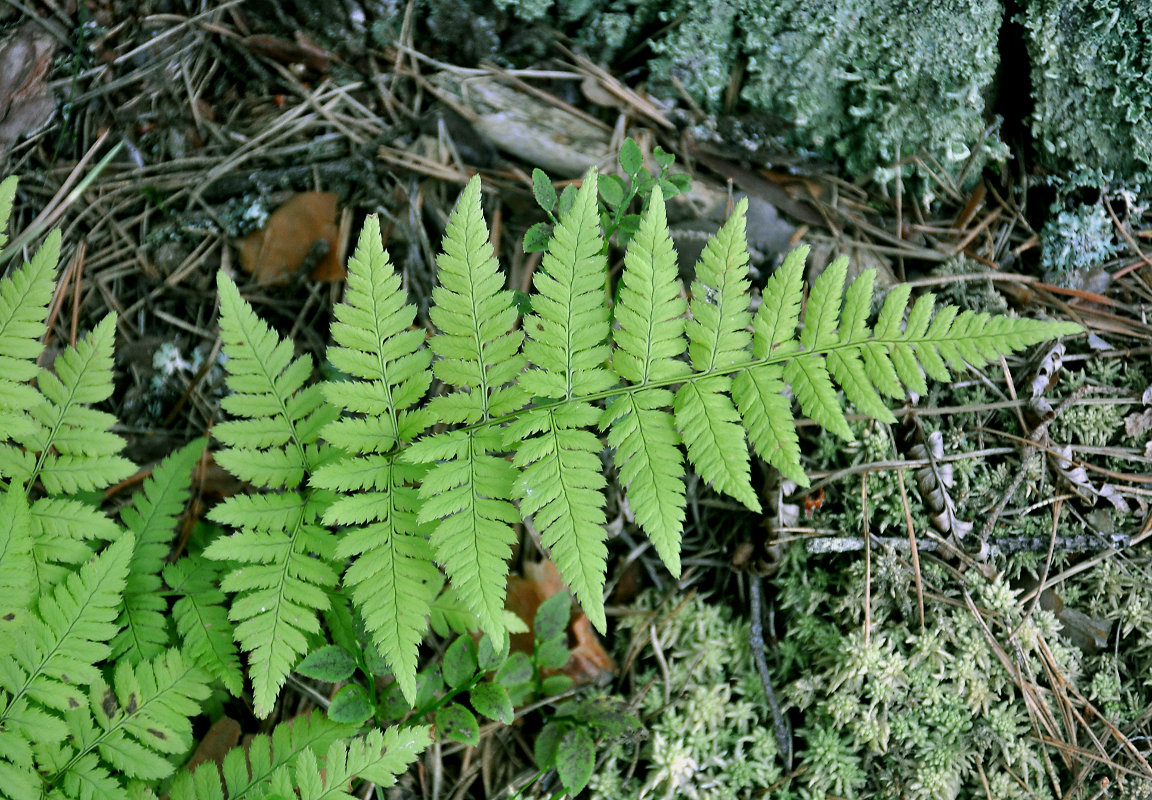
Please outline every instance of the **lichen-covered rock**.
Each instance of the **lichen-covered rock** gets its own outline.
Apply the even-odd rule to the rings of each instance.
[[[1147,77],[1152,66],[1152,4],[1144,0],[1032,0],[1025,9],[1024,20],[1028,38],[1035,105],[1032,126],[1036,147],[1051,168],[1098,172],[1104,180],[1145,181],[1152,167],[1152,88]]]
[[[976,176],[986,160],[1004,158],[1007,151],[994,134],[986,135],[986,98],[998,65],[997,38],[1003,14],[999,0],[951,0],[935,4],[885,0],[878,3],[842,0],[813,3],[802,0],[746,0],[739,20],[749,67],[742,95],[750,104],[793,121],[799,138],[841,156],[851,174],[889,177],[896,161],[923,152],[953,178]],[[974,164],[966,166],[975,150]]]
[[[813,3],[808,0],[584,0],[573,5],[584,15],[578,35],[601,59],[656,29],[649,43],[656,56],[650,61],[651,89],[667,97],[685,95],[709,112],[724,109],[731,88],[742,87],[741,97],[750,107],[777,115],[794,126],[793,145],[818,149],[842,159],[851,174],[891,179],[893,165],[902,158],[925,154],[932,170],[954,179],[975,177],[986,161],[1006,157],[1007,150],[994,133],[987,133],[986,98],[998,65],[997,36],[1004,12],[1000,0],[952,0],[936,3],[913,3],[906,0],[825,0]],[[548,0],[499,0],[499,4],[524,20],[544,17]],[[576,20],[574,7],[556,3],[551,12],[560,25]],[[903,174],[917,171],[909,164]]]

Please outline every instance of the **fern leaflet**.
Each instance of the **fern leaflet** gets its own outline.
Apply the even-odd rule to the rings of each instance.
[[[234,495],[212,510],[211,519],[241,529],[228,537],[217,539],[204,551],[207,558],[239,564],[223,579],[222,590],[240,595],[231,604],[230,617],[237,624],[235,639],[249,655],[249,670],[253,683],[255,712],[262,718],[271,713],[278,691],[307,647],[307,635],[320,632],[316,613],[329,605],[328,591],[336,584],[336,574],[330,564],[334,547],[333,536],[318,523],[331,498],[322,492],[297,489],[327,455],[318,443],[320,429],[336,416],[325,403],[319,386],[302,387],[312,371],[309,357],[293,359],[292,344],[280,340],[242,298],[233,281],[220,272],[221,330],[231,393],[221,403],[228,412],[244,418],[221,423],[213,431],[229,447],[217,454],[217,461],[239,478],[277,491],[262,495]]]
[[[459,391],[432,399],[427,408],[436,420],[450,424],[487,422],[521,409],[525,395],[516,383],[525,362],[519,351],[524,334],[512,330],[517,316],[510,291],[501,289],[505,279],[498,269],[481,209],[479,178],[471,179],[450,217],[438,263],[439,286],[434,290],[430,317],[439,330],[429,345],[439,358],[432,367],[436,376]],[[505,448],[500,430],[472,427],[428,436],[404,451],[403,458],[413,464],[433,464],[421,484],[418,523],[436,523],[431,542],[436,556],[469,609],[478,616],[483,629],[499,641],[504,634],[503,608],[507,562],[515,536],[511,525],[521,520],[511,500],[515,471],[498,453]]]
[[[300,715],[291,721],[277,725],[270,735],[257,735],[247,748],[234,748],[225,755],[222,768],[212,762],[201,765],[193,772],[180,772],[173,782],[170,794],[171,800],[247,800],[258,800],[272,794],[271,783],[275,776],[286,772],[302,753],[309,749],[325,751],[335,742],[354,733],[353,726],[332,722],[320,713]]]
[[[688,457],[701,476],[716,488],[738,499],[751,509],[759,511],[760,506],[750,482],[750,461],[744,433],[736,410],[727,393],[731,386],[731,378],[724,374],[712,374],[746,358],[745,350],[751,338],[747,330],[752,318],[749,308],[748,257],[745,232],[746,200],[741,200],[732,216],[715,236],[709,239],[696,266],[696,279],[692,287],[691,318],[686,325],[689,359],[699,378],[684,383],[675,396],[675,419],[687,448]]]
[[[243,690],[243,675],[234,640],[234,631],[224,607],[225,596],[219,588],[219,566],[203,557],[186,557],[163,567],[164,582],[180,596],[173,605],[172,616],[186,653],[203,669],[221,682],[233,697],[239,697]]]
[[[525,320],[527,335],[524,354],[533,366],[520,378],[520,384],[533,398],[564,401],[557,405],[527,411],[507,429],[507,441],[516,448],[515,465],[522,470],[514,489],[523,515],[531,515],[552,558],[595,626],[602,631],[606,628],[601,594],[605,578],[604,481],[598,438],[586,429],[600,418],[600,412],[587,401],[576,400],[574,395],[598,392],[616,383],[616,376],[603,366],[610,354],[608,313],[603,300],[606,266],[596,204],[597,190],[596,172],[588,172],[570,211],[559,220],[540,268],[534,275],[534,314]]]
[[[427,426],[430,418],[424,409],[414,410],[431,385],[431,351],[423,348],[424,331],[411,328],[417,309],[406,303],[400,280],[383,248],[377,217],[369,216],[349,264],[345,302],[336,307],[328,358],[334,367],[351,376],[350,380],[328,382],[322,387],[329,403],[348,414],[324,427],[323,438],[350,455],[320,467],[312,477],[311,485],[340,493],[323,517],[325,525],[349,525],[335,551],[338,559],[353,559],[343,578],[366,625],[409,703],[415,701],[418,648],[427,628],[430,605],[443,583],[427,540],[429,526],[417,523],[418,483],[427,470],[423,465],[400,462],[395,445],[415,439]]]
[[[679,292],[676,258],[667,224],[663,194],[658,185],[652,193],[648,211],[627,248],[622,283],[616,308],[612,367],[622,380],[641,387],[651,382],[682,378],[690,369],[681,358],[686,346],[683,315],[687,307]],[[662,387],[623,395],[610,402],[600,426],[609,428],[608,439],[622,483],[627,487],[630,507],[672,574],[680,577],[680,541],[685,515],[684,464],[671,407],[674,395]]]
[[[132,664],[152,658],[164,651],[169,639],[166,620],[167,602],[159,593],[162,583],[160,574],[169,551],[175,525],[189,497],[189,482],[192,470],[203,454],[208,440],[201,438],[190,443],[165,459],[121,513],[125,527],[135,535],[136,545],[124,594],[124,607],[120,615],[121,633],[112,641],[113,655],[126,654]]]

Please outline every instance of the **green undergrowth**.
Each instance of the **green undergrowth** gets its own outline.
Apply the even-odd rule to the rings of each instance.
[[[752,457],[761,457],[798,485],[809,484],[796,419],[803,413],[844,443],[855,441],[848,405],[883,423],[896,422],[887,403],[1051,338],[1082,332],[1076,324],[962,310],[901,285],[876,298],[873,271],[846,283],[847,260],[834,261],[806,288],[803,247],[786,257],[752,310],[743,203],[704,249],[691,286],[680,286],[660,180],[645,174],[633,148],[621,162],[633,180],[604,182],[591,170],[555,220],[529,297],[516,299],[492,251],[477,177],[469,182],[447,224],[427,334],[381,241],[378,219],[369,216],[349,263],[346,293],[333,312],[326,380],[316,381],[317,366],[261,319],[226,272],[218,275],[221,338],[228,391],[213,431],[215,462],[248,487],[214,506],[187,542],[177,542],[192,473],[209,442],[193,441],[156,467],[116,520],[104,513],[100,493],[135,474],[112,415],[99,407],[112,396],[116,317],[110,314],[45,367],[41,362],[61,243],[58,231],[0,284],[0,633],[16,646],[0,654],[0,796],[15,798],[351,797],[352,780],[390,786],[436,736],[473,743],[474,711],[508,724],[512,696],[480,682],[508,658],[508,634],[520,625],[504,609],[509,557],[523,524],[535,531],[594,627],[604,632],[607,556],[605,451],[610,452],[633,514],[669,571],[679,577],[688,470],[756,513],[762,504],[752,482]],[[324,714],[282,722],[244,751],[192,771],[178,769],[193,744],[193,720],[231,695],[264,721],[283,712],[284,688],[304,657],[338,643],[354,665],[337,683],[361,669],[364,681],[340,687]],[[578,787],[592,775],[594,737],[626,736],[631,730],[612,706],[558,706],[537,750],[543,772],[553,764],[565,786]],[[485,668],[458,670],[442,696],[420,655],[430,625],[442,633],[483,633]],[[373,698],[377,679],[435,723],[383,713]],[[622,279],[610,285],[604,224],[628,234]],[[17,187],[12,178],[0,185],[0,220],[7,218]],[[638,218],[625,214],[632,187],[646,193]],[[355,655],[371,647],[379,656],[372,666]]]

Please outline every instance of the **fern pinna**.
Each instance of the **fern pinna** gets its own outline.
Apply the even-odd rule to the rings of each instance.
[[[242,675],[215,563],[196,553],[165,564],[189,493],[188,479],[207,442],[195,440],[158,465],[115,522],[90,497],[135,469],[119,452],[124,442],[110,431],[114,418],[89,406],[111,395],[114,316],[58,355],[52,368],[40,367],[49,305],[55,291],[60,234],[51,234],[32,258],[0,281],[0,800],[75,798],[83,800],[157,799],[153,788],[174,774],[193,744],[192,724],[216,681],[235,696],[242,692]],[[242,592],[231,613],[242,623],[235,634],[251,653],[257,702],[270,704],[299,651],[290,631],[316,631],[316,597],[326,598],[336,573],[308,553],[331,556],[315,518],[331,494],[297,486],[328,450],[315,444],[318,428],[335,417],[316,389],[300,389],[311,369],[299,366],[235,294],[230,305],[225,287],[226,337],[239,338],[230,408],[251,419],[223,426],[222,436],[234,446],[219,457],[273,492],[220,508],[220,515],[243,530],[212,547],[237,563],[224,586]],[[350,797],[346,785],[356,775],[387,786],[430,741],[427,726],[405,726],[352,738],[356,729],[317,718],[279,726],[269,738],[230,753],[222,765],[229,798]],[[179,800],[224,796],[218,767],[209,764],[178,776],[166,796]],[[0,248],[17,183],[10,178],[0,184]],[[248,634],[271,625],[280,639]],[[247,538],[233,559],[229,547]],[[268,602],[271,615],[253,607]]]
[[[430,319],[436,330],[427,343],[370,217],[349,266],[347,297],[335,312],[329,361],[346,378],[322,384],[331,417],[301,383],[308,368],[254,318],[228,279],[221,280],[226,352],[240,360],[229,382],[244,395],[228,404],[251,418],[216,430],[232,448],[222,460],[243,477],[290,490],[241,500],[215,515],[248,531],[209,548],[209,555],[244,560],[224,588],[241,593],[231,612],[259,680],[256,708],[263,714],[316,622],[309,608],[323,607],[339,564],[360,616],[410,702],[415,696],[417,651],[433,609],[450,593],[498,641],[505,635],[503,596],[515,524],[528,519],[596,627],[604,628],[605,508],[602,450],[610,445],[633,512],[672,573],[678,575],[680,538],[685,515],[684,458],[713,487],[759,510],[751,480],[749,447],[788,477],[806,486],[792,404],[836,436],[851,438],[836,386],[857,409],[882,421],[894,420],[882,399],[925,390],[925,376],[948,381],[950,370],[983,363],[1051,337],[1078,332],[1077,325],[935,309],[930,293],[917,298],[905,320],[910,288],[893,288],[870,326],[874,273],[865,271],[845,289],[846,260],[831,263],[804,297],[804,248],[791,253],[770,280],[752,313],[743,204],[704,248],[686,304],[660,190],[656,188],[626,253],[618,300],[611,306],[604,290],[605,249],[596,208],[597,176],[589,171],[569,211],[560,218],[533,282],[532,312],[522,320],[493,255],[476,177],[467,185],[447,225]],[[317,524],[344,528],[332,544]],[[445,387],[425,403],[434,376]],[[440,564],[451,583],[441,596]]]

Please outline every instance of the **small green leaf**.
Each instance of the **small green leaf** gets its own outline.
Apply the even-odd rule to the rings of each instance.
[[[546,599],[539,607],[533,623],[535,639],[539,642],[547,640],[566,630],[570,616],[571,601],[569,595],[565,592],[559,592]]]
[[[503,664],[507,657],[507,639],[505,639],[505,651],[498,651],[494,646],[490,637],[486,635],[480,639],[477,652],[477,663],[480,670],[488,672],[498,668]]]
[[[552,226],[548,223],[544,222],[538,222],[531,226],[525,234],[522,247],[525,253],[530,253],[546,251],[551,236]]]
[[[378,700],[377,711],[382,718],[389,720],[398,720],[404,717],[412,708],[405,698],[398,684],[394,682],[385,689]]]
[[[366,665],[370,673],[374,675],[385,676],[392,674],[392,673],[386,661],[375,644],[371,637],[365,637],[362,641],[362,647]]]
[[[515,686],[529,682],[533,677],[533,668],[531,660],[527,654],[518,651],[511,654],[497,672],[496,679],[498,683],[507,687]]]
[[[661,146],[656,146],[653,151],[653,158],[662,170],[666,170],[671,167],[675,160],[674,155],[665,151]]]
[[[568,690],[573,685],[573,679],[569,676],[565,674],[556,674],[544,678],[541,684],[541,691],[544,696],[552,696],[560,694]]]
[[[544,770],[552,768],[556,763],[556,757],[560,743],[568,726],[564,724],[553,721],[547,723],[538,735],[534,745],[534,753],[538,769]]]
[[[604,697],[595,697],[580,703],[573,715],[578,719],[597,728],[606,735],[614,738],[634,731],[641,727],[641,723],[628,709],[626,704],[619,699]]]
[[[299,663],[295,671],[306,677],[331,683],[337,683],[348,679],[355,672],[356,662],[352,655],[337,645],[327,645],[311,653]]]
[[[567,634],[563,632],[538,644],[536,654],[537,665],[542,669],[561,669],[567,664],[570,654],[567,644]]]
[[[639,145],[630,137],[623,142],[619,156],[619,163],[624,172],[631,176],[635,177],[643,168],[643,157]]]
[[[577,186],[570,184],[565,187],[560,196],[558,206],[559,206],[558,217],[566,217],[570,212],[575,202],[578,192]]]
[[[514,711],[507,691],[499,684],[484,682],[473,688],[470,693],[470,701],[474,709],[479,713],[489,718],[504,724],[511,724],[514,719]]]
[[[623,217],[620,222],[618,230],[620,234],[625,236],[630,239],[634,236],[639,229],[641,221],[640,215],[630,214]]]
[[[460,687],[469,681],[476,675],[478,666],[476,644],[470,635],[461,635],[448,648],[444,656],[442,668],[445,682],[452,688]]]
[[[512,686],[506,687],[509,695],[510,701],[514,708],[522,706],[536,697],[536,688],[534,682],[527,682]]]
[[[530,295],[520,290],[513,290],[513,300],[516,306],[517,313],[522,316],[526,316],[532,313],[532,304]],[[509,629],[509,633],[515,633],[516,631]]]
[[[679,173],[668,176],[668,180],[672,185],[676,187],[677,192],[666,195],[669,197],[686,192],[691,188],[691,179],[689,175],[682,173]]]
[[[418,708],[424,708],[431,704],[444,689],[444,682],[439,665],[434,665],[423,670],[417,677],[417,691],[413,707]]]
[[[614,175],[605,175],[598,178],[598,186],[601,196],[609,207],[615,209],[620,207],[624,202],[627,192],[626,186],[622,179]]]
[[[324,613],[325,620],[331,635],[331,641],[351,654],[356,651],[360,644],[355,621],[348,600],[342,597],[334,598],[334,602]]]
[[[365,689],[357,684],[349,684],[338,691],[328,709],[328,717],[335,722],[358,724],[373,716],[373,709]]]
[[[541,208],[551,216],[557,202],[557,197],[554,186],[546,174],[540,168],[534,168],[532,172],[533,190],[534,197]]]
[[[479,725],[474,715],[460,704],[452,704],[438,710],[435,715],[435,722],[438,733],[444,738],[474,746],[479,745]]]
[[[585,788],[593,770],[595,758],[595,749],[593,740],[587,729],[579,726],[568,731],[561,741],[555,757],[556,767],[562,784],[568,793],[575,796]]]

